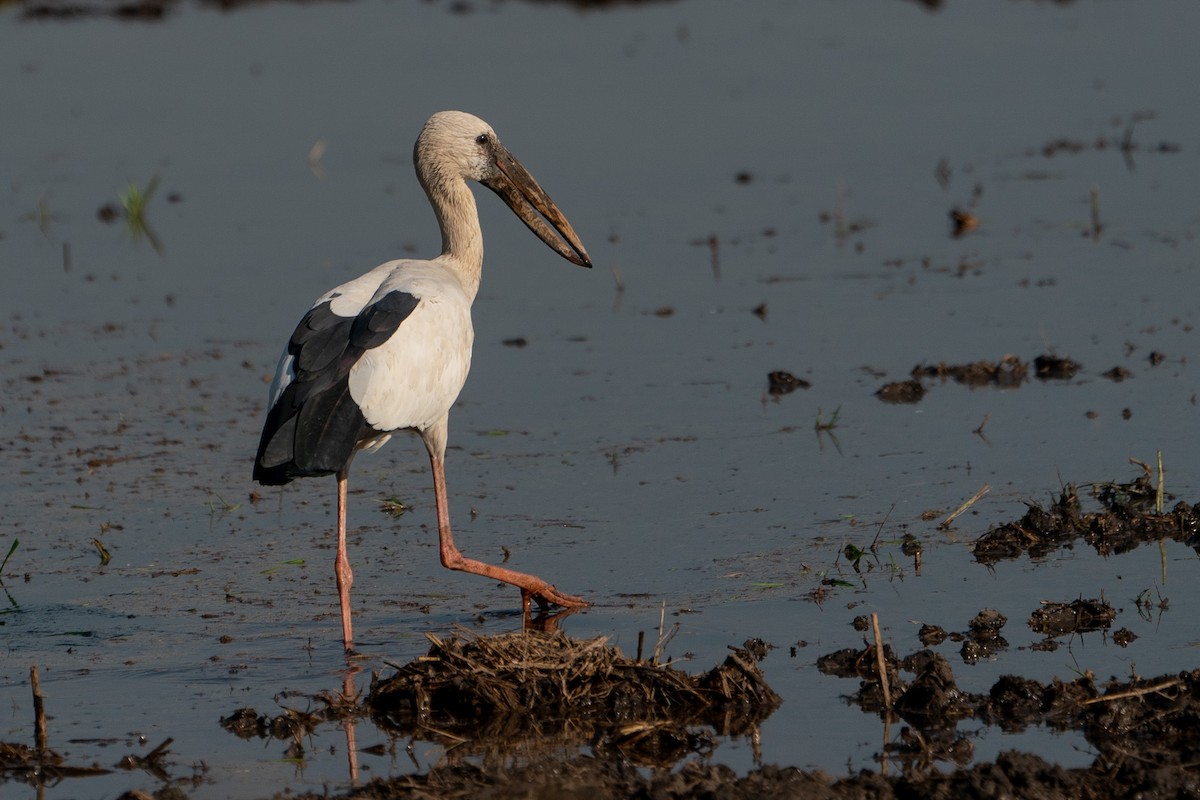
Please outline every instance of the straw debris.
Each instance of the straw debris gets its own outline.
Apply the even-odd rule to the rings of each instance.
[[[366,703],[377,723],[404,734],[481,745],[526,734],[599,744],[600,748],[614,747],[644,763],[674,762],[684,752],[712,749],[716,736],[748,734],[780,704],[780,697],[767,685],[755,657],[748,649],[734,648],[724,662],[704,674],[690,675],[669,665],[626,657],[604,637],[579,641],[561,633],[520,632],[490,637],[475,636],[465,631],[446,640],[427,633],[432,645],[427,654],[399,668],[394,675],[373,681]]]

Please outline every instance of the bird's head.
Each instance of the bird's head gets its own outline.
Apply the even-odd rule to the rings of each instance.
[[[444,111],[434,114],[425,124],[414,147],[414,160],[419,179],[432,198],[437,188],[458,180],[475,180],[493,190],[541,240],[563,257],[580,266],[591,267],[591,261],[573,228],[533,177],[503,145],[490,125],[473,115],[458,111]]]

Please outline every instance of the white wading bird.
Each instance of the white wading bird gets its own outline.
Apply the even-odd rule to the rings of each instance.
[[[254,479],[264,485],[281,485],[299,477],[336,475],[338,492],[336,573],[345,649],[352,651],[351,593],[352,573],[346,551],[347,473],[356,452],[378,450],[394,433],[408,429],[422,437],[432,466],[442,565],[448,568],[477,574],[520,587],[525,610],[533,598],[542,608],[587,606],[581,598],[564,594],[541,578],[464,558],[452,540],[444,473],[444,456],[448,433],[448,413],[467,379],[473,339],[470,309],[480,284],[484,245],[474,198],[466,180],[476,180],[496,192],[537,236],[566,260],[590,268],[590,259],[574,230],[532,176],[501,143],[488,123],[463,112],[447,111],[432,115],[422,130],[413,149],[417,175],[432,205],[442,232],[442,254],[433,260],[392,260],[322,296],[299,322],[279,362],[253,472]]]

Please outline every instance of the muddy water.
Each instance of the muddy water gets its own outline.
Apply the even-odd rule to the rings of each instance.
[[[489,248],[472,377],[452,418],[449,482],[461,546],[470,554],[538,572],[597,604],[564,624],[574,636],[608,635],[628,651],[665,620],[682,626],[670,649],[705,669],[750,635],[777,645],[763,667],[785,704],[762,727],[763,761],[831,770],[873,766],[884,731],[841,698],[854,687],[815,671],[818,655],[862,642],[850,620],[875,610],[897,651],[913,651],[920,621],[959,631],[985,605],[1007,614],[1010,650],[955,673],[961,686],[980,692],[1000,675],[1155,674],[1194,667],[1195,552],[1176,543],[1103,559],[1081,547],[985,568],[973,562],[968,543],[1069,483],[1130,478],[1161,449],[1170,493],[1200,500],[1196,415],[1197,162],[1193,4],[1076,7],[871,4],[722,3],[717,0],[584,11],[538,4],[387,4],[259,7],[227,14],[183,5],[158,23],[27,21],[16,6],[0,15],[0,221],[3,509],[0,552],[21,541],[4,571],[1,741],[30,741],[29,666],[40,666],[52,744],[73,763],[110,765],[172,737],[170,771],[194,797],[249,797],[349,785],[342,731],[318,729],[299,763],[278,743],[241,742],[216,724],[241,705],[268,712],[342,685],[331,561],[332,480],[251,494],[249,468],[272,364],[297,315],[324,289],[391,256],[435,251],[438,233],[409,166],[411,141],[430,111],[457,106],[487,118],[568,213],[598,264],[589,274],[556,259],[486,193],[479,198]],[[514,629],[514,593],[437,567],[432,497],[419,444],[401,441],[356,462],[351,506],[357,635],[373,669],[423,653],[425,631]],[[1077,377],[1001,390],[932,383],[920,404],[884,405],[873,392],[921,364],[1063,354],[1084,364]],[[1127,649],[1091,633],[1054,652],[1032,651],[1026,620],[1040,602],[1103,594],[1139,638]],[[1026,747],[1071,766],[1089,761],[1080,739],[1035,730],[1016,736],[980,729],[975,758]],[[96,210],[159,176],[145,216],[161,249]],[[47,786],[43,797],[109,796],[161,783],[140,771]],[[440,747],[416,741],[412,755],[362,755],[366,777],[426,769],[443,755]],[[750,742],[723,741],[713,757],[743,771],[754,764]],[[813,386],[772,400],[765,375],[783,368]],[[936,523],[987,483],[992,490],[945,532]],[[955,207],[975,215],[979,227],[956,240],[947,215]],[[844,546],[867,547],[879,535],[878,555],[851,567]],[[1145,589],[1171,603],[1140,616],[1133,600]],[[920,569],[899,547],[906,531],[924,544]],[[394,495],[413,508],[397,520],[380,509]],[[360,748],[387,742],[383,734],[359,725]],[[1121,383],[1101,376],[1115,365],[1133,372]],[[7,783],[5,797],[35,790]]]

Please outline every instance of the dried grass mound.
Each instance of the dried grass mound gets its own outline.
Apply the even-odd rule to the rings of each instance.
[[[722,664],[701,675],[690,675],[669,665],[628,658],[603,637],[580,641],[561,633],[522,632],[490,637],[459,634],[446,641],[427,633],[432,645],[429,653],[399,668],[394,675],[373,682],[366,704],[380,723],[411,734],[439,732],[476,740],[525,734],[570,734],[617,743],[654,734],[660,746],[664,735],[685,751],[697,749],[700,744],[690,726],[706,726],[719,735],[738,735],[749,731],[779,705],[780,697],[767,685],[754,655],[736,648]]]

